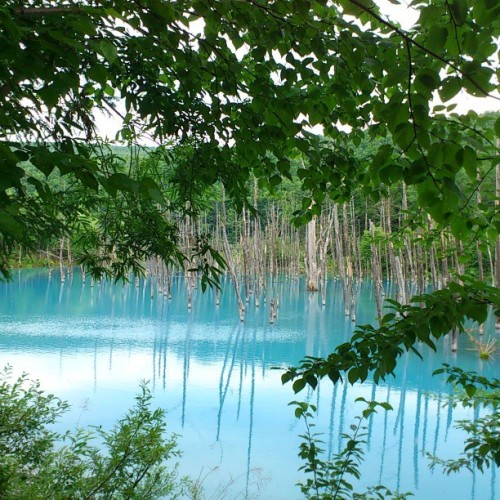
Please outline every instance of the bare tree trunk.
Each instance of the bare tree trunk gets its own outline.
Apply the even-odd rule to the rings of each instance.
[[[48,269],[49,277],[51,277],[52,272],[52,268],[51,263],[49,249],[47,245],[46,250],[47,265]]]
[[[414,279],[415,274],[415,268],[411,250],[411,242],[408,234],[405,234],[404,238],[404,242],[405,254],[409,269],[409,280]],[[403,181],[402,186],[402,220],[404,223],[407,219],[407,213],[406,213],[408,209],[406,185]]]
[[[355,269],[355,273],[357,276],[357,278],[361,280],[362,276],[361,260],[360,255],[360,251],[359,247],[360,239],[357,231],[356,222],[355,210],[354,203],[354,197],[352,197],[349,205],[350,211],[351,233],[352,250],[353,266]]]
[[[434,243],[431,243],[429,254],[430,265],[431,277],[433,291],[437,288],[438,283],[438,279],[436,271],[435,256],[435,252]]]
[[[261,277],[265,278],[265,274],[262,265],[263,260],[261,255],[262,253],[262,245],[259,216],[254,216],[254,233],[253,238],[254,246],[253,250],[254,254],[253,259],[253,269],[254,293],[255,307],[260,307],[260,287]],[[254,177],[254,207],[257,212],[258,206],[258,186],[256,177]]]
[[[65,272],[63,256],[65,239],[63,236],[60,240],[59,245],[59,261],[60,275],[60,279],[61,283],[65,283]]]
[[[241,239],[242,243],[243,265],[243,273],[245,296],[245,302],[249,304],[250,297],[250,293],[249,258],[249,254],[250,254],[248,245],[249,239],[249,230],[247,222],[246,211],[243,207],[242,216],[242,237]]]
[[[319,270],[322,301],[322,306],[326,305],[326,294],[328,275],[327,259],[328,249],[331,239],[331,233],[333,222],[333,216],[331,211],[327,214],[323,213],[321,221],[319,248],[320,272]]]
[[[449,277],[448,264],[447,251],[447,247],[445,237],[443,233],[441,235],[441,241],[442,263],[442,287],[445,287],[448,281]]]
[[[344,242],[346,265],[347,278],[349,298],[349,314],[352,321],[356,321],[356,309],[354,289],[354,274],[352,262],[352,246],[351,241],[352,239],[349,234],[349,224],[347,206],[345,202],[343,205],[343,220]]]
[[[459,335],[458,328],[454,328],[452,331],[451,336],[451,350],[452,352],[456,352],[458,349],[458,337]]]
[[[306,267],[307,291],[318,291],[318,276],[317,253],[316,223],[318,217],[314,216],[313,217],[306,227]]]
[[[224,249],[226,257],[226,261],[229,273],[233,282],[235,293],[237,298],[239,313],[240,321],[243,322],[244,320],[245,307],[240,294],[239,285],[235,269],[231,251],[228,240],[226,227],[227,225],[227,218],[225,204],[225,192],[223,188],[222,193],[222,223],[221,225]]]
[[[67,251],[68,271],[69,273],[72,277],[73,271],[73,263],[71,249],[71,242],[69,237],[68,236],[67,243]]]
[[[396,277],[398,285],[399,301],[403,304],[407,304],[407,295],[406,286],[404,278],[402,265],[400,255],[395,255],[393,245],[391,241],[390,243],[391,251],[394,256],[395,272]]]
[[[349,298],[347,286],[346,271],[344,263],[344,252],[342,246],[342,241],[340,229],[340,224],[338,214],[338,205],[334,203],[333,211],[334,221],[335,235],[336,251],[338,264],[338,268],[342,286],[344,299],[344,305],[345,315],[349,316],[350,313],[349,308]]]
[[[377,315],[379,322],[382,318],[382,296],[381,292],[382,288],[382,284],[381,271],[379,263],[379,259],[378,250],[377,246],[374,241],[374,225],[372,221],[369,221],[370,227],[370,231],[372,239],[371,246],[372,257],[373,277],[373,283],[376,301]]]

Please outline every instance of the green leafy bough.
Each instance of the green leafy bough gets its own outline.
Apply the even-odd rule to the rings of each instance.
[[[350,383],[366,380],[371,372],[375,383],[394,373],[398,358],[408,351],[413,351],[417,356],[422,357],[415,346],[419,341],[436,350],[435,341],[453,330],[464,331],[464,323],[468,319],[483,323],[486,319],[489,307],[493,307],[496,315],[500,313],[500,290],[473,279],[464,278],[464,284],[449,283],[448,288],[419,296],[413,297],[410,304],[403,305],[393,300],[387,300],[392,310],[383,317],[378,328],[372,325],[358,326],[349,342],[341,344],[326,358],[307,357],[296,367],[289,367],[281,378],[283,383],[293,381],[293,389],[296,394],[307,385],[316,388],[318,381],[326,376],[334,383],[342,379],[343,372]]]

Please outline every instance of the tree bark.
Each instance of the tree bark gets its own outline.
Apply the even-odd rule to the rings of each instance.
[[[316,225],[317,217],[314,215],[310,222],[308,222],[306,229],[306,268],[307,290],[314,292],[318,291],[318,275],[317,252],[317,248]]]

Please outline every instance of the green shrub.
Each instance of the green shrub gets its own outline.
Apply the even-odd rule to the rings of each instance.
[[[148,384],[142,383],[134,405],[115,425],[109,432],[99,427],[60,434],[51,429],[53,425],[69,407],[68,403],[41,390],[39,382],[31,381],[25,373],[13,381],[11,369],[7,367],[0,374],[0,499],[85,499],[106,498],[149,499],[175,496],[181,492],[184,481],[177,478],[177,465],[166,465],[167,460],[180,456],[175,435],[166,437],[165,409],[151,409],[152,396]]]

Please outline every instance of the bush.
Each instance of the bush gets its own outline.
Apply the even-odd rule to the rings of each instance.
[[[180,456],[175,435],[166,437],[165,409],[151,410],[152,395],[147,384],[142,383],[134,405],[109,432],[99,427],[60,434],[50,428],[69,408],[69,404],[52,395],[44,393],[40,388],[39,382],[30,380],[25,373],[12,382],[12,371],[8,366],[0,374],[0,499],[66,499],[123,498],[144,500],[180,494],[184,480],[178,480],[177,465],[167,467],[166,460]]]

